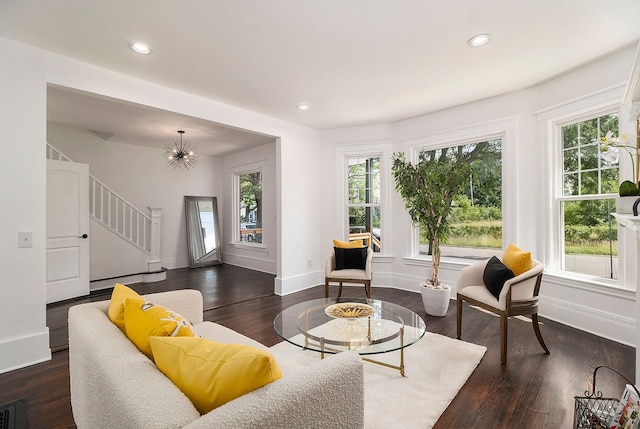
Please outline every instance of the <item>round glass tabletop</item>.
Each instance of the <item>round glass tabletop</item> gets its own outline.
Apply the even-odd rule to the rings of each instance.
[[[327,353],[337,353],[347,350],[353,350],[362,355],[384,353],[404,348],[420,340],[424,335],[426,328],[424,321],[419,315],[404,307],[388,302],[374,299],[356,298],[324,298],[299,303],[284,310],[274,318],[274,328],[277,334],[285,340],[297,346],[311,350]]]

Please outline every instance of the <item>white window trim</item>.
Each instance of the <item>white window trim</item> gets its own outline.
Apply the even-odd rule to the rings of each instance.
[[[563,195],[564,191],[563,184],[563,146],[561,129],[563,127],[613,113],[619,113],[619,103],[612,103],[608,105],[600,106],[592,111],[582,112],[574,116],[564,116],[562,120],[552,121],[553,133],[553,144],[555,155],[554,169],[553,198],[552,205],[555,213],[550,220],[555,223],[554,233],[550,236],[557,255],[552,265],[554,273],[569,278],[580,279],[595,283],[611,285],[618,285],[618,280],[609,279],[602,277],[593,276],[565,270],[563,264],[565,249],[564,240],[558,239],[564,236],[564,218],[560,215],[562,202],[616,198],[617,194],[577,195],[567,196]],[[624,163],[623,157],[621,157],[620,168]],[[622,175],[622,168],[619,173]]]
[[[509,242],[517,242],[517,235],[516,222],[517,216],[516,209],[515,164],[517,147],[516,140],[518,124],[518,117],[508,117],[497,120],[473,125],[468,127],[452,130],[402,140],[402,146],[407,158],[416,163],[421,150],[431,150],[470,144],[493,139],[500,138],[502,142],[502,244],[504,249]],[[409,224],[405,233],[411,245],[409,256],[405,260],[423,261],[432,259],[427,255],[419,255],[419,229]],[[456,264],[464,261],[463,258],[449,258],[443,257],[441,261]],[[476,262],[469,259],[468,263]]]
[[[240,241],[239,230],[240,232],[240,206],[236,203],[240,200],[239,177],[243,175],[260,172],[264,179],[264,168],[265,162],[261,161],[236,167],[230,170],[231,176],[233,205],[232,203],[232,233],[230,234],[232,241],[228,244],[232,247],[256,251],[266,251],[267,246],[264,240],[265,235],[263,230],[263,239],[262,243],[252,243]],[[264,192],[264,180],[263,182],[263,194]]]
[[[392,142],[379,142],[368,144],[348,145],[336,147],[336,162],[338,173],[337,183],[339,191],[336,195],[336,207],[340,208],[337,221],[341,228],[344,239],[349,236],[348,202],[348,193],[347,189],[348,179],[348,158],[361,158],[380,157],[380,193],[381,201],[380,208],[381,224],[380,228],[382,244],[381,251],[374,253],[374,257],[389,256],[392,252],[389,226],[393,225],[391,217],[390,202],[391,194],[389,186],[391,186],[389,179],[391,175],[390,163],[393,147]]]
[[[545,221],[547,228],[551,233],[547,235],[544,252],[545,273],[558,278],[565,278],[574,282],[580,282],[595,290],[605,287],[623,289],[618,281],[599,277],[566,271],[562,269],[561,261],[563,257],[564,243],[559,238],[563,236],[562,230],[563,226],[559,215],[561,201],[566,199],[562,194],[562,153],[561,130],[562,126],[604,115],[618,112],[620,122],[622,117],[620,113],[620,101],[625,88],[625,84],[619,84],[588,95],[536,112],[538,131],[542,141],[546,142],[546,149],[543,177],[547,178],[548,183],[544,187],[544,201],[550,202],[544,214]],[[625,173],[624,161],[620,166],[620,174],[622,178]],[[603,199],[610,194],[598,196]]]

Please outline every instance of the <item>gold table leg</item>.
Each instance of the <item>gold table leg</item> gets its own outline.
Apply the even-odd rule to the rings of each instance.
[[[398,366],[375,360],[369,358],[361,357],[362,360],[383,366],[399,370],[401,374],[401,376],[406,377],[405,373],[404,354],[404,329],[402,326],[400,329],[400,365]]]
[[[400,365],[398,366],[379,361],[361,356],[361,360],[387,367],[401,371],[400,372],[401,376],[406,377],[405,373],[404,352],[404,327],[400,327]],[[320,337],[320,347],[321,359],[324,359],[325,355],[325,341],[324,337]],[[326,348],[326,350],[333,350],[330,348]]]

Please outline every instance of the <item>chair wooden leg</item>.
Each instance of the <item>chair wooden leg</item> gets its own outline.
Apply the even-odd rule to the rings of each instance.
[[[461,339],[462,321],[462,307],[463,307],[462,303],[462,299],[458,298],[457,299],[457,339]]]
[[[339,282],[339,289],[337,297],[340,298],[342,293],[343,283],[341,282]]]
[[[506,364],[507,354],[507,347],[508,325],[508,316],[504,313],[500,315],[500,337],[501,345],[500,350],[501,348],[501,364],[504,365]]]
[[[325,281],[324,290],[325,294],[325,298],[328,298],[329,294],[329,288],[328,281]]]
[[[371,283],[372,282],[368,281],[366,282],[365,283],[365,290],[367,298],[371,299]]]
[[[543,339],[541,333],[539,326],[539,322],[537,313],[536,313],[531,316],[533,328],[537,338],[540,344],[544,350],[546,354],[550,354],[550,352]]]

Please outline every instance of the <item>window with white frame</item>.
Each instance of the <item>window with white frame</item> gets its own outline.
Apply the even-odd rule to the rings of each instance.
[[[262,243],[263,232],[262,225],[262,169],[256,169],[256,170],[240,172],[234,174],[234,193],[237,197],[235,209],[236,225],[234,234],[236,242],[253,243]]]
[[[381,223],[382,200],[381,195],[381,156],[356,156],[347,158],[347,205],[349,240],[362,239],[364,244],[369,245],[376,252],[380,252],[382,248]]]
[[[454,198],[454,206],[451,218],[451,229],[449,235],[441,243],[441,253],[443,257],[479,259],[502,254],[502,137],[495,137],[484,140],[431,150],[425,150],[428,156],[454,159],[471,164],[473,172],[470,176],[465,191]],[[418,255],[431,255],[431,245],[423,233],[418,231]]]
[[[617,162],[610,162],[601,156],[600,139],[610,131],[618,135],[618,117],[615,112],[588,118],[583,118],[558,124],[558,145],[562,154],[562,181],[556,188],[556,199],[560,222],[560,239],[558,244],[561,248],[562,261],[561,270],[610,279],[618,279],[617,262],[617,228],[609,213],[615,212],[615,201],[619,184],[619,170]]]

